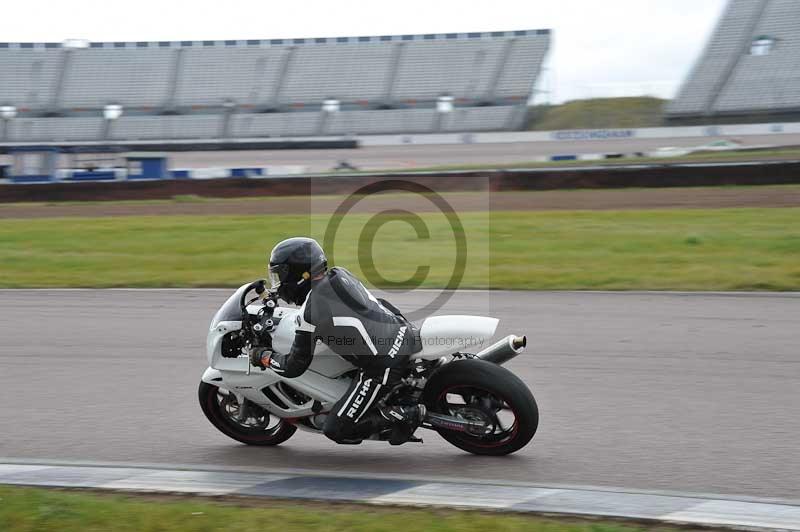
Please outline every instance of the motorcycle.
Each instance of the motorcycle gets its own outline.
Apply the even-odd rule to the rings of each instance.
[[[207,337],[207,355],[209,366],[203,374],[198,392],[200,405],[207,419],[223,434],[248,445],[269,446],[285,443],[298,429],[321,434],[325,419],[335,402],[342,397],[358,371],[354,366],[319,343],[311,365],[300,377],[286,378],[274,372],[252,366],[248,354],[253,347],[263,347],[279,352],[288,352],[294,339],[298,308],[279,306],[278,295],[266,289],[266,281],[258,280],[238,288],[213,316]],[[522,352],[526,346],[526,337],[510,335],[474,354],[463,351],[482,345],[494,336],[499,320],[490,317],[468,316],[433,316],[424,320],[418,330],[423,349],[411,356],[405,377],[383,400],[382,405],[424,405],[427,413],[420,427],[433,430],[454,446],[476,455],[506,455],[523,448],[536,434],[539,417],[536,401],[526,385],[502,365]],[[385,440],[388,434],[378,433],[370,439]]]

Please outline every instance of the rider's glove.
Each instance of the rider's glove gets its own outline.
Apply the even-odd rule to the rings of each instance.
[[[262,371],[268,368],[270,363],[270,358],[272,354],[271,350],[261,347],[251,348],[250,352],[249,357],[251,365],[261,368]]]

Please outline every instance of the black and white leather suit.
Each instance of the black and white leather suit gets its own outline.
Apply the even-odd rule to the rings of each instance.
[[[300,376],[311,363],[317,341],[324,343],[334,352],[353,363],[360,371],[345,394],[332,408],[327,417],[324,427],[324,434],[335,441],[347,441],[365,438],[386,424],[376,406],[400,379],[411,355],[422,348],[412,325],[388,302],[376,298],[345,268],[331,268],[319,279],[312,281],[311,290],[299,312],[295,338],[289,354],[273,354],[270,360],[270,369],[288,378]]]

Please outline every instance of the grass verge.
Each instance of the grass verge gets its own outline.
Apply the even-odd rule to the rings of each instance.
[[[280,196],[252,195],[232,197],[198,196],[190,195],[191,199],[179,195],[163,199],[89,200],[41,201],[0,203],[0,217],[12,218],[24,214],[25,209],[31,209],[70,206],[172,206],[184,204],[204,205],[209,204],[219,205],[249,203],[257,203],[266,205],[284,203],[288,201],[301,202],[305,210],[326,202],[335,207],[341,204],[349,196],[341,194],[320,194],[316,195],[294,195]],[[536,197],[574,193],[581,194],[589,192],[616,195],[635,194],[643,191],[649,194],[666,193],[688,197],[728,192],[783,192],[791,195],[800,191],[800,184],[778,184],[774,185],[728,185],[672,187],[659,188],[649,187],[635,187],[596,189],[573,188],[567,189],[499,191],[491,191],[491,202],[502,204],[504,197]],[[485,203],[487,191],[450,191],[436,194],[454,205],[460,200],[477,198]],[[379,194],[382,199],[392,199],[400,202],[407,201],[412,194],[401,192],[387,192]],[[270,212],[270,208],[266,207],[263,212]],[[647,210],[646,206],[638,210]]]
[[[380,531],[415,530],[438,531],[484,531],[488,530],[511,531],[521,530],[543,532],[635,532],[647,530],[674,531],[679,529],[658,525],[629,525],[616,522],[545,518],[518,514],[484,513],[469,511],[388,508],[384,507],[313,503],[305,504],[271,500],[258,501],[259,506],[253,507],[254,500],[220,502],[201,499],[89,493],[0,486],[0,530],[11,532],[155,531],[215,531],[279,530],[285,532],[312,530],[337,531]]]
[[[460,287],[505,289],[800,290],[800,208],[771,208],[767,209],[712,209],[633,211],[516,212],[470,212],[459,214],[467,246],[467,255]],[[267,252],[278,240],[303,233],[322,239],[330,214],[310,216],[173,216],[0,220],[0,287],[101,287],[234,286],[263,275]],[[345,266],[375,285],[386,287],[441,287],[447,285],[456,264],[456,250],[451,226],[442,214],[426,213],[415,215],[349,215],[343,220],[336,240],[334,264]],[[418,215],[427,226],[420,239],[410,226]],[[364,242],[364,234],[374,233],[374,243]],[[421,266],[429,266],[416,276],[411,275]]]
[[[569,101],[559,105],[542,105],[529,108],[530,121],[528,129],[539,130],[589,129],[604,128],[628,128],[657,127],[663,125],[663,108],[667,101],[659,98],[645,97],[598,98]]]

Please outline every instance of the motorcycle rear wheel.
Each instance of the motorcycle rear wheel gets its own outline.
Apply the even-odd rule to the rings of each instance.
[[[424,404],[432,412],[488,423],[492,432],[481,434],[472,434],[437,428],[437,432],[447,441],[458,448],[474,454],[495,456],[511,454],[526,446],[534,436],[538,427],[539,413],[535,399],[525,383],[507,369],[486,361],[471,359],[451,362],[433,375],[426,385],[423,395]]]
[[[230,392],[205,382],[201,382],[198,391],[199,402],[205,416],[219,431],[233,439],[248,445],[265,446],[275,446],[287,440],[296,432],[297,428],[284,420],[276,418],[256,405],[248,405],[252,412],[246,419],[241,420],[236,417],[237,409],[241,407]]]

